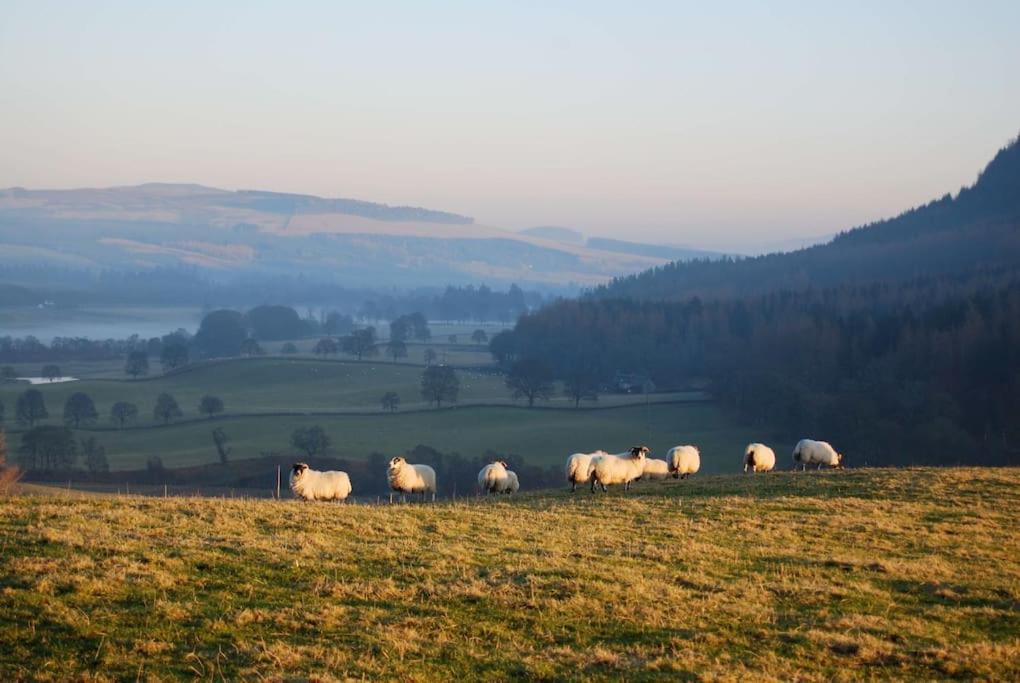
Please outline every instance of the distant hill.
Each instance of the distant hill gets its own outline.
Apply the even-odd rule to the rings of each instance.
[[[628,298],[650,300],[681,300],[695,295],[713,297],[758,293],[782,289],[794,290],[851,283],[902,281],[926,276],[955,274],[977,269],[1011,268],[1020,265],[1020,141],[1013,142],[1000,151],[980,174],[976,182],[953,196],[949,194],[892,218],[842,232],[828,242],[796,251],[745,258],[687,262],[679,261],[620,278],[594,290],[593,295],[605,298]]]
[[[392,206],[350,199],[259,191],[230,191],[198,185],[152,183],[136,186],[99,189],[39,190],[12,188],[0,191],[0,280],[14,281],[11,269],[36,275],[58,272],[133,272],[184,266],[216,280],[265,275],[300,275],[304,278],[360,287],[429,286],[477,283],[589,287],[614,277],[667,262],[669,255],[590,247],[539,233],[525,234],[477,224],[470,216],[410,206]]]
[[[519,232],[522,234],[533,236],[573,245],[583,246],[587,240],[584,234],[569,228],[553,226],[539,226],[522,230]]]
[[[664,245],[632,242],[605,238],[592,237],[588,239],[586,244],[589,248],[622,253],[652,257],[656,256],[681,261],[696,259],[718,259],[725,255],[719,252]]]
[[[607,238],[589,237],[574,229],[552,226],[543,226],[523,230],[519,233],[568,244],[585,246],[590,249],[615,253],[642,256],[650,258],[674,260],[709,259],[721,258],[724,254],[718,252],[666,245],[634,242]]]

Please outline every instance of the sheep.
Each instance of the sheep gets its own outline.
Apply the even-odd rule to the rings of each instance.
[[[501,493],[508,492],[510,485],[509,473],[507,469],[508,465],[505,461],[496,461],[483,467],[478,476],[478,482],[479,488],[487,493]]]
[[[429,466],[421,464],[408,464],[405,458],[399,456],[391,459],[388,468],[388,478],[391,488],[402,493],[413,493],[420,492],[424,502],[426,493],[431,493],[434,502],[436,491],[436,475],[434,469]]]
[[[296,496],[307,501],[324,500],[334,500],[343,501],[350,495],[352,488],[349,475],[341,471],[317,471],[310,469],[306,463],[294,463],[289,478],[289,487]]]
[[[644,462],[649,451],[647,446],[634,446],[627,452],[619,454],[601,453],[592,458],[590,462],[588,476],[591,483],[591,490],[593,494],[596,489],[596,484],[600,485],[603,491],[607,491],[607,485],[618,484],[623,484],[625,490],[629,490],[630,483],[642,476],[644,469]]]
[[[667,454],[667,460],[669,463],[669,471],[673,473],[673,477],[676,479],[680,478],[687,479],[690,475],[698,472],[700,468],[700,453],[697,447],[690,445],[682,445],[671,448]]]
[[[751,443],[745,448],[744,463],[744,470],[745,474],[750,468],[750,472],[768,472],[773,470],[775,466],[776,460],[774,451],[766,445],[759,443]]]
[[[646,458],[644,462],[644,467],[641,480],[660,480],[669,477],[669,468],[668,464],[665,460],[659,459]]]
[[[793,452],[793,461],[800,464],[805,471],[808,464],[816,464],[819,470],[823,465],[836,469],[843,469],[843,455],[838,453],[828,442],[809,439],[802,439],[796,446]]]
[[[592,453],[574,453],[568,459],[566,467],[566,474],[568,483],[570,483],[572,492],[576,491],[576,485],[589,481],[589,470],[592,459],[597,456],[605,455],[604,451],[599,450]]]
[[[507,470],[508,486],[503,492],[509,494],[518,492],[520,487],[518,478],[517,473]]]

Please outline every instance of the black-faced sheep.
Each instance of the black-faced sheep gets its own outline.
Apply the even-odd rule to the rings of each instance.
[[[295,463],[292,467],[289,480],[289,484],[292,491],[296,496],[308,501],[323,500],[336,500],[343,501],[349,496],[352,490],[350,479],[347,473],[340,471],[314,471],[306,463]]]
[[[591,482],[591,490],[594,494],[597,485],[601,486],[602,490],[606,491],[608,485],[623,484],[628,491],[631,482],[640,478],[644,470],[644,462],[649,451],[647,446],[634,446],[627,452],[619,454],[609,454],[603,453],[592,458],[589,467],[589,478]]]

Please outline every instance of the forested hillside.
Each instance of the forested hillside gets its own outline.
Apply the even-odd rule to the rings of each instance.
[[[647,374],[660,388],[680,385],[693,378],[709,378],[715,395],[767,438],[796,439],[807,435],[832,440],[855,464],[1020,462],[1020,144],[1014,142],[996,156],[972,187],[886,221],[844,232],[827,245],[785,254],[725,262],[674,264],[618,281],[577,301],[562,301],[522,318],[513,332],[493,340],[493,350],[507,365],[524,358],[540,360],[557,376],[587,382],[606,382],[619,372]]]
[[[893,282],[945,274],[950,275],[972,272],[975,268],[994,269],[1020,264],[1020,138],[1001,150],[982,172],[974,185],[961,190],[955,198],[949,194],[893,218],[842,232],[830,242],[792,252],[737,259],[678,261],[615,280],[592,291],[594,297],[652,300],[722,297],[760,293],[774,290],[828,287],[848,283]]]

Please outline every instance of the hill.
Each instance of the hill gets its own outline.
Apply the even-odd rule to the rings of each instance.
[[[197,185],[154,184],[127,187],[66,190],[31,190],[20,188],[0,190],[0,245],[5,257],[0,279],[24,278],[49,286],[58,273],[133,272],[172,268],[190,268],[191,276],[223,281],[289,276],[298,271],[306,279],[361,288],[441,286],[485,281],[491,284],[528,283],[561,286],[593,285],[614,276],[660,264],[667,258],[659,255],[623,253],[480,225],[470,217],[416,207],[386,205],[356,200],[258,191],[229,191]]]
[[[830,440],[853,460],[875,464],[937,464],[1020,463],[1020,316],[1020,141],[1000,151],[972,187],[887,221],[845,232],[829,243],[797,252],[753,258],[677,263],[618,280],[577,300],[561,300],[520,318],[514,330],[495,337],[490,345],[507,368],[521,358],[544,365],[558,378],[597,384],[623,373],[649,377],[660,388],[682,385],[689,377],[709,377],[711,393],[741,421],[768,434],[792,441],[811,435]]]
[[[971,187],[963,188],[955,197],[949,194],[892,218],[842,232],[829,242],[791,252],[747,258],[675,262],[616,279],[593,290],[593,297],[647,300],[680,300],[698,296],[704,299],[759,294],[783,289],[794,290],[876,282],[900,282],[923,277],[956,276],[978,270],[1017,269],[1020,264],[1020,137],[998,152]]]
[[[252,500],[35,495],[0,499],[0,641],[0,677],[4,679],[166,678],[375,679],[572,679],[731,678],[797,680],[864,678],[1016,680],[1020,675],[1020,534],[1020,477],[1017,470],[926,469],[695,478],[606,495],[551,493],[433,505],[345,506]]]

